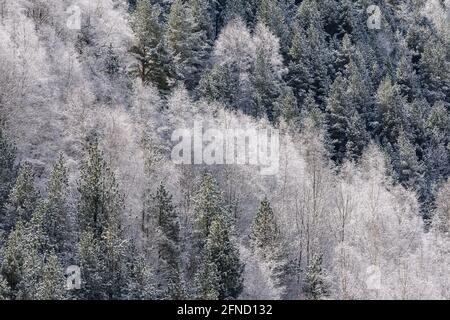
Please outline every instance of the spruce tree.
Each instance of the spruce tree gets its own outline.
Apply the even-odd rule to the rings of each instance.
[[[210,256],[206,256],[203,263],[201,264],[200,269],[196,274],[195,278],[196,294],[197,299],[206,300],[219,300],[220,291],[220,280],[216,264],[212,260]]]
[[[131,17],[131,28],[135,36],[135,43],[130,50],[137,61],[131,72],[141,79],[142,83],[147,84],[152,83],[163,92],[166,92],[170,86],[167,53],[164,37],[163,27],[161,26],[160,19],[161,12],[158,4],[152,4],[150,0],[138,0],[136,8]]]
[[[357,159],[362,153],[364,147],[367,143],[369,138],[365,127],[365,123],[358,112],[354,103],[348,99],[348,81],[339,75],[334,82],[330,90],[330,94],[327,103],[327,124],[330,142],[333,147],[333,157],[336,162],[340,163],[346,158],[353,160]]]
[[[189,53],[189,39],[190,27],[189,22],[187,19],[187,9],[182,0],[175,0],[172,4],[168,20],[166,34],[169,53],[171,54],[174,65],[175,73],[178,79],[184,80],[187,66],[186,65]]]
[[[276,222],[274,213],[267,198],[264,198],[256,215],[252,225],[252,239],[256,248],[261,250],[261,254],[263,258],[267,258],[271,253],[272,249],[276,246],[280,235],[278,226]]]
[[[157,232],[156,242],[158,254],[158,262],[157,275],[159,282],[158,290],[162,292],[163,296],[173,299],[181,299],[182,290],[181,269],[180,236],[180,229],[179,218],[176,210],[172,203],[172,196],[166,191],[165,187],[161,184],[153,197],[153,206],[151,214],[153,215],[156,222],[156,234]]]
[[[225,207],[223,196],[219,189],[215,180],[210,173],[205,173],[202,177],[200,185],[193,198],[195,218],[195,227],[198,238],[202,244],[208,236],[210,231],[210,227],[212,222],[216,216],[221,216],[229,219],[228,212]]]
[[[60,264],[59,264],[57,256],[51,253],[47,258],[42,270],[42,278],[38,287],[37,291],[36,298],[42,300],[60,300],[64,299],[65,295],[65,287],[64,289],[65,279]]]
[[[81,290],[77,290],[75,293],[78,298],[89,300],[92,299],[106,299],[105,291],[106,291],[104,280],[104,273],[105,269],[104,262],[101,258],[101,249],[99,241],[94,235],[92,231],[86,231],[81,234],[77,249],[77,263],[81,270],[82,279],[81,286]]]
[[[398,151],[397,157],[394,162],[394,167],[396,170],[398,177],[398,182],[399,182],[410,188],[416,188],[420,186],[422,177],[422,166],[419,161],[416,154],[416,150],[413,144],[411,143],[404,130],[400,130],[398,141],[396,146]]]
[[[86,154],[83,160],[78,188],[80,196],[78,204],[78,218],[80,230],[80,239],[78,247],[78,259],[85,284],[78,295],[86,299],[117,299],[123,295],[125,275],[124,266],[126,261],[125,248],[125,242],[122,237],[121,216],[123,208],[123,197],[119,190],[115,177],[110,168],[103,158],[102,153],[99,148],[97,140],[94,138],[86,144]]]
[[[229,227],[223,216],[216,216],[210,226],[210,231],[205,246],[202,264],[212,264],[216,267],[216,272],[212,266],[204,266],[199,269],[205,272],[207,270],[205,278],[214,284],[214,273],[216,273],[217,283],[217,287],[209,290],[218,292],[218,298],[221,300],[238,298],[243,289],[243,275],[244,265],[240,262],[238,249],[230,237],[228,229]]]
[[[283,92],[278,102],[278,108],[280,111],[282,119],[291,127],[295,127],[298,126],[300,119],[300,112],[298,107],[297,100],[293,91],[291,87],[287,87]]]
[[[126,300],[150,300],[156,298],[156,289],[154,285],[155,280],[150,268],[146,263],[144,256],[136,247],[134,244],[131,244],[128,249],[126,269],[127,269],[127,279],[122,298]]]
[[[81,170],[81,176],[78,185],[78,189],[80,196],[78,204],[78,218],[80,231],[92,231],[95,237],[100,239],[103,233],[106,228],[117,231],[120,226],[120,214],[123,208],[123,197],[119,190],[114,174],[104,159],[102,153],[99,148],[97,140],[94,138],[86,144],[86,154],[83,160]]]
[[[383,141],[393,144],[395,143],[399,134],[400,128],[405,127],[403,120],[404,115],[403,106],[404,102],[400,94],[398,86],[392,82],[391,77],[386,77],[380,84],[376,96],[376,100],[381,117],[382,122],[380,136]]]
[[[20,166],[19,173],[14,186],[11,190],[5,207],[6,225],[8,229],[11,229],[19,220],[28,221],[30,220],[38,199],[38,193],[35,188],[34,183],[34,173],[31,164],[26,162]]]
[[[327,296],[329,287],[326,279],[326,275],[323,269],[322,264],[322,255],[318,254],[314,254],[308,266],[303,290],[308,298],[314,300],[318,300]]]
[[[10,298],[10,289],[7,282],[3,277],[1,273],[0,274],[0,301],[3,300],[9,300]]]
[[[24,271],[23,268],[25,257],[24,247],[25,231],[26,233],[25,227],[22,221],[18,221],[11,233],[10,233],[4,246],[2,252],[3,260],[2,258],[1,272],[5,281],[10,289],[10,295],[13,300],[16,297],[19,286],[22,280]]]
[[[293,29],[293,37],[289,52],[290,61],[289,66],[288,83],[296,92],[298,100],[301,104],[309,91],[314,92],[314,97],[321,107],[324,106],[326,97],[331,81],[329,76],[332,59],[326,40],[326,35],[323,29],[323,20],[319,9],[315,1],[303,1],[299,7]]]
[[[227,0],[226,3],[224,13],[223,12],[224,18],[224,22],[225,24],[235,19],[245,19],[246,15],[245,0]]]
[[[35,299],[38,297],[38,293],[42,280],[44,261],[44,253],[42,243],[42,234],[38,225],[42,220],[34,216],[28,225],[24,224],[22,220],[18,221],[15,227],[9,235],[5,244],[3,251],[3,259],[1,268],[1,272],[10,290],[10,295],[12,299],[24,300]]]
[[[261,0],[257,12],[257,19],[258,23],[261,23],[268,27],[271,31],[274,34],[280,39],[280,43],[282,51],[286,51],[289,40],[289,30],[287,24],[285,20],[285,12],[283,12],[283,9],[280,4],[281,0]]]
[[[252,75],[252,83],[255,109],[254,116],[266,116],[272,122],[279,116],[279,110],[276,109],[276,102],[279,98],[282,92],[284,85],[282,77],[284,73],[282,58],[279,52],[280,51],[279,40],[262,24],[258,24],[253,37],[256,48],[256,53]]]
[[[287,253],[285,249],[285,244],[283,240],[273,211],[266,197],[261,203],[260,207],[253,221],[252,228],[252,242],[254,247],[255,253],[261,257],[264,262],[268,263],[271,272],[271,276],[276,286],[280,291],[282,295],[286,293],[287,287],[289,283],[289,266]]]
[[[5,134],[0,123],[0,216],[2,216],[4,206],[14,182],[15,175],[14,164],[16,156],[16,150],[15,146],[11,143]],[[3,219],[0,219],[1,223]]]
[[[65,245],[69,239],[69,220],[68,191],[68,183],[67,170],[64,163],[64,158],[61,153],[54,167],[49,181],[47,187],[48,196],[46,206],[46,211],[44,219],[44,231],[48,237],[50,244],[50,246],[56,250],[56,252],[61,252],[65,249]]]
[[[120,64],[118,55],[115,52],[112,43],[107,48],[104,64],[105,72],[112,78],[113,78],[118,75],[118,74],[120,70]]]

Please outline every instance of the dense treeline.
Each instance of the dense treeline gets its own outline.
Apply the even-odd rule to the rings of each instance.
[[[450,34],[448,30],[449,1],[221,0],[106,0],[91,6],[87,0],[67,1],[22,0],[2,6],[0,18],[0,299],[271,299],[450,298],[449,254],[450,203],[449,199],[450,151]],[[170,163],[171,130],[191,126],[198,118],[211,127],[277,128],[281,131],[280,171],[266,178],[249,166],[183,166]],[[80,290],[66,290],[65,270],[70,264],[81,267],[82,285]],[[68,6],[78,5],[82,13],[81,30],[66,30]],[[380,28],[369,28],[367,8],[375,3],[381,9]],[[379,272],[380,280],[373,285],[371,269]]]

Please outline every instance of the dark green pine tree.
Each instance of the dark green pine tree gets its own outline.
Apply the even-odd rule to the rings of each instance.
[[[254,38],[258,44],[256,47],[256,54],[251,77],[253,92],[253,96],[255,108],[254,116],[259,117],[267,117],[272,123],[278,118],[280,111],[277,107],[277,101],[280,97],[283,91],[285,84],[282,78],[284,71],[282,64],[282,58],[280,54],[279,40],[272,34],[268,28],[261,24],[257,24],[254,34]],[[278,59],[278,62],[273,61]]]
[[[43,232],[43,213],[42,206],[39,206],[28,223],[19,220],[13,230],[9,235],[5,244],[3,252],[3,259],[1,267],[1,272],[10,289],[9,293],[11,299],[42,299],[50,297],[56,299],[62,299],[64,295],[62,271],[57,262],[56,257],[51,251],[46,251],[45,240],[45,235]]]
[[[5,203],[9,195],[11,189],[14,184],[15,176],[15,169],[14,164],[16,156],[16,149],[14,145],[8,139],[0,124],[0,223],[3,222],[3,212]]]
[[[122,298],[128,291],[128,285],[130,280],[129,275],[127,255],[126,249],[127,249],[126,241],[118,235],[117,230],[109,226],[103,233],[101,239],[96,238],[92,231],[84,231],[80,236],[77,253],[77,265],[81,267],[82,281],[82,285],[81,290],[76,290],[75,295],[78,299],[97,300],[114,300]]]
[[[168,51],[170,53],[172,62],[174,64],[173,68],[175,73],[175,77],[180,80],[184,80],[186,76],[188,65],[187,67],[190,51],[189,44],[190,28],[190,22],[187,15],[188,13],[187,6],[180,0],[174,0],[171,6],[167,24],[166,35]]]
[[[303,101],[309,91],[314,92],[315,98],[322,107],[324,103],[330,84],[329,69],[331,60],[328,53],[328,49],[324,38],[325,36],[323,31],[314,25],[312,25],[305,30],[299,27],[295,28],[292,43],[289,52],[290,60],[289,67],[288,84],[296,90],[298,100]]]
[[[70,236],[68,193],[68,178],[63,156],[61,153],[54,167],[49,181],[47,187],[48,196],[46,204],[44,222],[44,231],[48,238],[49,244],[57,253],[62,253],[65,249]]]
[[[196,273],[195,278],[196,295],[197,299],[204,300],[219,300],[220,291],[220,280],[216,264],[212,260],[211,256],[206,256],[203,263],[201,264],[198,272]]]
[[[376,101],[381,117],[381,128],[380,137],[384,144],[388,142],[393,145],[395,144],[400,133],[400,129],[407,126],[407,124],[403,123],[404,116],[404,112],[403,108],[404,102],[397,85],[392,82],[391,78],[388,75],[379,85],[376,96]]]
[[[402,96],[406,98],[408,102],[412,102],[414,98],[419,98],[421,94],[421,90],[420,86],[419,79],[413,66],[412,59],[411,55],[403,54],[398,63],[395,75],[396,82],[398,85]]]
[[[172,196],[166,191],[165,187],[161,184],[153,197],[153,206],[151,214],[153,215],[156,222],[157,234],[156,242],[158,254],[158,265],[156,274],[158,279],[158,291],[162,293],[163,297],[174,299],[183,299],[183,288],[181,268],[180,237],[180,226],[178,214],[172,202]]]
[[[450,72],[448,71],[450,68],[449,45],[443,41],[435,38],[437,37],[429,37],[424,47],[420,62],[420,68],[422,80],[425,89],[424,93],[429,101],[433,103],[440,100],[443,100],[450,104]]]
[[[331,63],[333,60],[326,39],[326,35],[323,28],[323,17],[316,1],[311,1],[307,0],[302,2],[299,7],[293,28],[293,37],[289,52],[289,64],[288,85],[292,87],[296,93],[299,103],[302,103],[309,91],[313,91],[315,99],[322,109],[324,106],[326,97],[331,83],[329,74],[330,74]]]
[[[304,284],[303,291],[309,299],[318,300],[327,296],[329,292],[329,286],[326,279],[326,275],[323,269],[322,264],[322,255],[318,254],[314,254],[308,266]]]
[[[7,282],[3,277],[1,273],[0,274],[0,300],[9,300],[10,298],[10,289]]]
[[[105,72],[112,78],[114,78],[120,71],[120,64],[118,55],[115,52],[112,43],[107,48],[104,64]]]
[[[170,86],[170,81],[168,77],[170,73],[168,69],[169,63],[164,37],[164,31],[160,21],[160,17],[161,13],[158,5],[152,4],[150,0],[138,0],[136,8],[132,15],[130,24],[135,37],[135,42],[130,51],[136,59],[136,62],[132,69],[132,74],[141,79],[142,83],[146,84],[153,83],[157,88],[163,92],[167,92]]]
[[[86,155],[82,162],[81,175],[78,185],[78,189],[80,196],[78,204],[78,219],[81,232],[86,231],[92,232],[96,238],[100,239],[107,228],[111,231],[118,232],[120,225],[120,214],[123,208],[123,197],[119,190],[114,174],[104,159],[102,153],[99,148],[96,138],[92,138],[86,145]]]
[[[209,66],[209,61],[213,46],[214,41],[213,34],[213,29],[210,16],[211,8],[211,4],[209,1],[201,0],[191,0],[189,3],[188,12],[189,28],[189,49],[190,51],[187,66],[187,76],[185,82],[186,89],[192,89],[197,88],[204,70]]]
[[[191,7],[180,0],[175,0],[172,5],[167,25],[166,35],[168,50],[171,56],[173,66],[174,78],[183,82],[188,90],[194,89],[198,84],[200,80],[201,74],[206,66],[212,47],[210,23],[206,18],[208,17],[207,7],[201,2],[197,0],[191,3]],[[199,14],[206,15],[200,18]]]
[[[37,289],[36,299],[43,300],[63,300],[65,297],[65,293],[66,291],[64,285],[66,282],[61,266],[56,255],[51,253],[45,260],[42,270],[42,277]]]
[[[38,193],[35,188],[34,183],[34,173],[31,164],[27,162],[21,165],[14,187],[11,190],[5,206],[5,223],[8,230],[14,227],[17,221],[22,220],[25,222],[30,220],[33,212],[36,207],[36,203],[38,199]]]
[[[226,24],[230,21],[238,18],[245,19],[246,17],[246,7],[245,0],[226,0],[225,3],[225,9],[223,14],[224,18],[224,24]]]
[[[280,0],[261,0],[257,12],[257,22],[261,23],[268,27],[272,33],[276,35],[280,39],[280,43],[282,52],[286,52],[288,47],[289,39],[289,29],[285,19],[286,12],[284,12],[280,2]]]
[[[213,176],[209,173],[205,173],[202,177],[199,187],[195,194],[193,199],[195,219],[195,233],[197,234],[197,238],[200,242],[202,247],[208,236],[210,231],[210,227],[212,222],[216,216],[221,216],[229,221],[229,213],[226,208],[222,193],[221,193]]]
[[[189,0],[188,3],[191,13],[193,25],[193,32],[203,32],[205,36],[206,40],[210,45],[214,42],[215,38],[215,32],[212,20],[212,14],[214,3],[208,0]]]
[[[24,249],[25,235],[26,232],[25,227],[22,221],[18,221],[15,227],[9,235],[2,249],[2,256],[1,273],[8,289],[9,299],[15,299],[18,293],[19,287],[22,281],[24,272],[25,253]]]
[[[260,256],[264,262],[268,263],[271,273],[271,277],[275,285],[280,291],[282,295],[286,294],[287,288],[289,284],[289,262],[287,253],[285,249],[286,245],[283,240],[273,211],[266,197],[261,203],[260,207],[253,221],[252,228],[252,234],[251,236],[254,249],[256,254]]]
[[[77,248],[77,265],[81,268],[82,277],[81,290],[76,290],[74,293],[77,299],[84,299],[88,300],[93,299],[99,300],[100,299],[106,299],[106,287],[104,279],[105,275],[105,264],[101,256],[102,254],[100,241],[94,235],[92,231],[85,231],[80,236]]]
[[[124,266],[126,262],[125,242],[122,236],[121,215],[123,208],[123,196],[120,192],[113,173],[103,158],[96,139],[92,138],[86,145],[86,156],[83,160],[78,188],[80,195],[78,206],[78,218],[80,230],[80,239],[78,247],[78,258],[82,272],[86,278],[85,285],[79,293],[80,298],[91,299],[118,299],[122,296],[126,280]]]
[[[309,91],[303,103],[300,117],[303,123],[306,118],[311,120],[313,125],[317,128],[323,128],[325,124],[325,117],[324,113],[320,108],[316,102],[314,98],[314,93],[311,91]]]
[[[243,290],[243,277],[244,265],[240,262],[238,249],[232,240],[228,231],[229,227],[223,216],[216,216],[211,223],[209,234],[207,238],[203,254],[203,259],[200,268],[200,275],[196,278],[202,280],[203,285],[200,285],[201,291],[201,295],[205,295],[204,291],[207,289],[207,296],[212,295],[217,291],[219,300],[237,299]],[[205,287],[205,283],[217,286],[209,289]]]
[[[278,108],[281,114],[281,118],[291,127],[298,127],[300,120],[300,112],[298,107],[297,100],[293,91],[291,87],[287,87],[283,92],[278,102]]]
[[[327,104],[327,111],[326,120],[330,142],[333,148],[333,158],[337,163],[341,163],[345,158],[353,160],[357,159],[362,153],[364,147],[367,143],[369,139],[364,122],[357,110],[355,104],[349,99],[348,90],[348,81],[339,75],[334,82],[331,88]]]
[[[398,140],[396,145],[397,155],[394,162],[394,169],[396,169],[398,181],[404,185],[409,188],[417,188],[421,185],[422,181],[422,171],[423,169],[421,164],[417,157],[416,150],[415,146],[411,143],[404,130],[402,128],[399,133]]]
[[[260,205],[260,207],[253,221],[252,228],[252,240],[254,245],[256,249],[261,250],[260,254],[264,259],[269,257],[273,248],[275,248],[279,239],[280,233],[276,220],[274,213],[267,198],[264,198]]]
[[[154,275],[152,273],[149,266],[147,265],[143,254],[137,248],[135,244],[130,244],[128,249],[126,269],[127,271],[127,279],[122,298],[126,300],[151,300],[156,298],[156,292]]]

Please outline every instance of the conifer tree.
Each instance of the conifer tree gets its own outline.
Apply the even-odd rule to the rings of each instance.
[[[439,40],[430,37],[424,47],[420,63],[420,67],[424,81],[423,82],[425,86],[425,93],[429,100],[433,102],[440,100],[446,100],[448,103],[448,97],[450,94],[450,74],[448,71],[450,67],[450,61],[448,44],[446,44]]]
[[[114,175],[105,161],[99,148],[97,140],[94,138],[87,143],[85,159],[83,160],[78,188],[80,195],[78,206],[78,218],[80,229],[80,239],[78,247],[78,260],[85,279],[85,285],[79,294],[83,299],[117,299],[123,295],[125,276],[124,266],[126,262],[125,247],[125,242],[122,238],[121,215],[123,208],[123,197],[120,192]]]
[[[376,98],[379,111],[381,115],[382,123],[380,136],[386,142],[394,144],[399,134],[400,128],[405,127],[403,123],[403,102],[397,85],[392,83],[391,77],[386,77],[380,84],[379,89],[378,87]]]
[[[278,106],[279,111],[280,109],[281,116],[286,122],[290,127],[294,127],[298,126],[300,118],[300,112],[298,107],[297,100],[293,91],[291,87],[287,87],[283,92],[279,99]]]
[[[59,264],[57,256],[52,254],[45,260],[47,260],[44,264],[42,271],[42,278],[39,285],[37,290],[37,294],[36,298],[42,300],[60,300],[64,299],[65,293],[65,287],[64,289],[65,280],[60,264]]]
[[[420,186],[421,181],[422,167],[417,157],[415,148],[406,135],[405,130],[400,130],[397,145],[398,154],[394,166],[397,172],[398,176],[398,181],[408,187],[412,188]]]
[[[128,300],[150,300],[156,298],[156,290],[154,284],[154,277],[149,267],[146,263],[143,254],[139,252],[135,245],[131,245],[128,251],[127,258],[127,265],[126,267],[128,271],[126,284],[122,298]]]
[[[67,241],[69,237],[69,214],[68,216],[69,207],[67,203],[68,193],[68,183],[67,170],[64,163],[64,158],[61,153],[54,167],[49,181],[47,187],[48,197],[46,205],[46,211],[44,219],[44,230],[50,242],[50,246],[56,250],[56,252],[62,252],[64,249],[64,245]]]
[[[88,230],[81,234],[77,250],[77,259],[79,267],[80,267],[82,276],[81,289],[76,291],[77,297],[83,299],[106,299],[105,291],[106,291],[104,280],[104,274],[105,268],[104,263],[100,257],[101,255],[101,250],[99,240],[94,235],[92,231]]]
[[[414,98],[418,98],[421,93],[420,86],[416,72],[413,67],[413,64],[410,56],[405,55],[401,56],[400,60],[397,66],[396,73],[396,82],[398,85],[402,96],[406,97],[407,101],[411,102]]]
[[[188,46],[190,29],[189,21],[187,19],[187,9],[182,0],[176,0],[172,3],[167,24],[167,29],[166,33],[168,48],[175,66],[175,73],[178,78],[183,79],[184,77],[186,60],[188,59],[189,50]]]
[[[112,78],[116,76],[119,73],[120,69],[119,57],[118,56],[114,51],[114,49],[112,43],[108,46],[107,52],[106,50],[105,65],[105,72]]]
[[[5,208],[6,224],[10,230],[13,227],[17,221],[21,220],[25,221],[29,221],[36,206],[36,203],[38,199],[38,193],[35,189],[34,182],[34,173],[31,164],[26,162],[20,167],[14,187],[11,189]]]
[[[167,296],[173,299],[181,299],[180,294],[182,293],[181,264],[180,241],[180,231],[179,218],[176,210],[172,203],[172,196],[166,190],[162,183],[157,190],[156,194],[153,198],[153,206],[151,214],[153,215],[156,222],[156,231],[157,233],[156,242],[158,254],[158,261],[157,276],[159,280],[159,284],[158,291],[162,291],[163,296]]]
[[[275,286],[280,290],[282,295],[286,293],[287,288],[289,281],[289,270],[287,254],[285,248],[285,244],[283,240],[273,211],[267,198],[262,201],[252,225],[252,240],[255,252],[261,257],[264,262],[268,263]]]
[[[225,24],[235,19],[244,19],[246,18],[245,1],[243,0],[228,0],[224,2],[226,3],[224,13],[223,12],[224,18],[224,22]]]
[[[285,51],[288,44],[289,38],[289,32],[288,27],[285,20],[285,13],[280,5],[280,0],[261,0],[257,12],[257,22],[263,24],[270,29],[270,31],[280,39],[280,43],[282,51]]]
[[[0,301],[3,300],[9,300],[10,298],[10,289],[7,282],[3,277],[1,273],[0,274]]]
[[[1,271],[10,289],[10,294],[13,299],[25,300],[37,298],[39,287],[42,282],[42,274],[44,263],[44,254],[42,244],[42,234],[39,230],[38,224],[41,220],[33,217],[28,226],[24,224],[22,220],[19,220],[7,239],[3,252],[4,256],[2,263]]]
[[[328,285],[326,280],[326,276],[322,266],[322,255],[314,254],[308,266],[305,281],[303,290],[308,298],[313,300],[317,300],[327,296],[328,294]]]
[[[22,221],[18,221],[14,229],[9,235],[7,240],[3,248],[2,256],[3,255],[1,268],[1,272],[5,281],[10,289],[10,295],[13,299],[16,297],[19,286],[22,280],[24,271],[23,268],[25,257],[24,247],[25,229]]]
[[[205,246],[202,264],[212,264],[216,267],[217,287],[212,292],[218,292],[218,297],[220,300],[229,299],[235,299],[239,296],[243,289],[243,275],[244,266],[239,259],[239,252],[236,246],[230,237],[227,224],[223,216],[216,216],[211,223],[210,230]],[[199,269],[206,273],[205,278],[214,284],[214,267],[204,266]]]
[[[104,159],[102,153],[99,148],[96,138],[94,138],[86,144],[86,154],[83,160],[81,170],[81,176],[78,185],[78,189],[80,196],[78,207],[78,218],[81,231],[92,231],[96,238],[101,238],[103,231],[107,228],[111,230],[118,231],[120,227],[120,214],[123,208],[123,197],[120,193],[118,187],[114,174]]]
[[[212,260],[210,256],[205,257],[205,261],[201,264],[200,269],[197,273],[195,277],[196,293],[197,298],[203,300],[219,300],[220,281],[216,264],[210,260]]]
[[[267,198],[264,198],[256,215],[252,225],[252,237],[254,244],[257,249],[261,250],[261,255],[265,258],[270,255],[272,250],[277,244],[278,239],[280,231],[276,222],[274,213]]]
[[[314,92],[314,97],[321,107],[323,107],[331,81],[329,75],[332,58],[325,39],[326,37],[323,27],[323,21],[320,11],[315,1],[303,1],[299,7],[294,26],[292,31],[293,37],[289,52],[289,68],[288,83],[296,92],[298,101],[301,103],[304,99],[309,91]]]
[[[338,76],[330,89],[330,93],[327,104],[327,123],[329,135],[334,151],[333,157],[337,163],[341,163],[344,158],[356,159],[361,155],[362,151],[368,140],[368,135],[366,131],[364,122],[356,109],[355,105],[349,98],[347,94],[348,82],[340,76]]]
[[[225,207],[222,194],[219,190],[216,181],[210,173],[205,173],[202,177],[200,185],[194,196],[193,203],[194,201],[194,207],[196,230],[197,235],[202,244],[208,236],[210,231],[210,227],[212,222],[216,216],[221,216],[228,220],[228,213]]]
[[[253,38],[255,43],[256,49],[254,65],[252,75],[252,82],[255,109],[254,116],[267,116],[270,121],[275,121],[280,111],[276,109],[276,102],[279,98],[282,92],[284,84],[282,77],[284,73],[282,58],[279,52],[280,51],[279,40],[262,24],[257,24]]]
[[[143,84],[147,84],[152,83],[163,92],[167,91],[170,85],[168,75],[169,75],[167,55],[163,29],[160,23],[160,7],[156,4],[152,4],[150,0],[138,0],[136,8],[132,15],[131,22],[131,28],[135,36],[135,45],[129,50],[136,58],[137,62],[133,69],[133,74],[140,78]]]
[[[9,141],[0,125],[0,215],[3,213],[5,202],[7,199],[11,189],[14,183],[15,173],[14,167],[14,163],[16,156],[16,149],[14,145]],[[0,221],[4,219],[0,219]]]

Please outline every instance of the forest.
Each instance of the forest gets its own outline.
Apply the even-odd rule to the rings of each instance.
[[[0,0],[0,300],[387,300],[450,300],[450,0]],[[174,132],[185,132],[198,125],[216,132],[239,129],[249,132],[277,132],[276,169],[264,174],[260,164],[236,163],[173,162]]]

